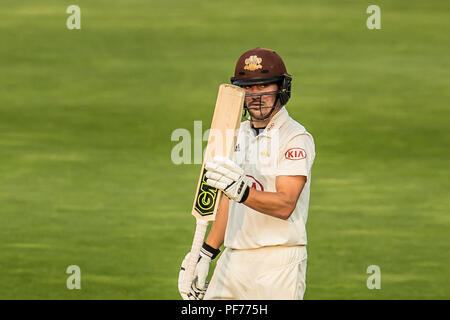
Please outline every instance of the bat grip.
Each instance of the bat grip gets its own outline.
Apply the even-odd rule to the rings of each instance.
[[[195,269],[197,264],[200,253],[200,250],[202,246],[208,225],[208,221],[203,220],[199,219],[196,219],[196,228],[194,237],[190,253],[189,258],[188,264],[184,275],[184,279],[183,284],[181,289],[182,293],[187,294],[189,293],[194,276]]]

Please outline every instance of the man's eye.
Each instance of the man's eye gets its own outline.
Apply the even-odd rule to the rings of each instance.
[[[267,87],[266,86],[265,84],[261,84],[260,86],[259,84],[259,88],[263,89]]]

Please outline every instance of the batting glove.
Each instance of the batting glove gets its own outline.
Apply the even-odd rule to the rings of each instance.
[[[199,259],[195,270],[193,282],[192,281],[190,292],[186,295],[181,292],[181,285],[183,281],[184,274],[189,260],[190,252],[186,255],[182,263],[179,275],[178,284],[179,290],[181,295],[184,300],[203,300],[205,294],[208,286],[206,279],[209,273],[209,267],[212,260],[220,253],[220,249],[215,249],[204,243],[201,249]]]
[[[190,253],[188,253],[183,260],[181,266],[178,279],[178,287],[180,294],[184,301],[185,300],[202,300],[206,291],[207,283],[205,283],[205,288],[199,288],[196,283],[197,282],[195,278],[191,284],[190,291],[186,294],[181,292],[182,285],[184,282],[185,270],[186,272],[187,265],[189,261]]]
[[[217,155],[212,162],[208,162],[204,165],[207,171],[206,176],[207,180],[206,183],[211,186],[221,190],[226,194],[228,198],[240,203],[245,201],[248,197],[250,186],[250,179],[245,174],[242,168],[229,159]]]

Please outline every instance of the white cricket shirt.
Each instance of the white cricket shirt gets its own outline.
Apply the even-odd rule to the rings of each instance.
[[[270,246],[282,245],[286,246],[307,245],[306,225],[310,196],[311,170],[315,156],[315,147],[312,135],[308,133],[304,127],[290,117],[286,108],[282,107],[273,117],[262,133],[256,136],[255,132],[252,128],[249,120],[242,122],[239,131],[233,160],[244,169],[245,174],[253,180],[252,188],[262,191],[271,192],[276,192],[276,186],[275,181],[277,176],[292,176],[301,175],[307,177],[307,181],[301,193],[294,211],[288,219],[284,220],[261,213],[235,201],[230,201],[229,214],[226,230],[224,244],[227,248],[238,249],[249,249]]]

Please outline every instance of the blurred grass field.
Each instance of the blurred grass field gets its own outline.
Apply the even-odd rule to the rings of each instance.
[[[271,3],[250,1],[111,1],[1,0],[0,9],[0,299],[179,299],[176,282],[181,261],[190,246],[195,224],[190,212],[200,165],[173,165],[170,156],[174,143],[170,138],[173,130],[184,127],[192,132],[194,120],[202,120],[204,131],[209,125],[219,83],[228,82],[237,59],[244,51],[259,46],[275,49],[284,59],[289,72],[294,76],[292,98],[288,106],[289,113],[315,136],[317,158],[313,168],[311,202],[307,226],[309,243],[306,299],[450,299],[450,197],[450,127],[450,34],[450,4],[447,0],[432,1],[305,1],[289,0]],[[65,270],[70,264],[81,267],[81,290],[67,290]],[[81,6],[81,30],[66,30],[67,8],[71,3]],[[382,30],[368,30],[366,9],[371,3],[380,5]],[[366,286],[368,265],[381,267],[381,290],[369,290]]]

